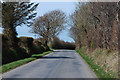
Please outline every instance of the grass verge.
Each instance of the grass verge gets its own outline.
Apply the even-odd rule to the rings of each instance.
[[[97,75],[98,78],[102,78],[100,80],[102,79],[102,80],[108,80],[108,78],[114,78],[114,76],[112,75],[112,73],[106,73],[105,70],[96,64],[94,63],[93,58],[92,58],[83,53],[82,49],[78,50],[75,51],[78,52],[82,58],[86,61],[95,73]],[[105,78],[107,78],[105,79]],[[104,78],[104,79],[103,78]]]
[[[46,51],[48,52],[44,52],[41,54],[34,54],[29,58],[27,58],[16,61],[6,64],[5,64],[1,66],[0,67],[0,72],[3,73],[15,68],[24,64],[32,61],[44,56],[49,53],[54,52],[52,51]]]

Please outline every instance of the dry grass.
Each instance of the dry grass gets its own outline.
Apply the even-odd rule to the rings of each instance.
[[[113,75],[118,78],[118,51],[111,50],[101,49],[96,49],[92,51],[88,49],[85,49],[84,47],[85,54],[93,58],[94,60],[93,59],[94,62],[105,70],[105,72],[109,73],[110,71],[110,76],[112,71],[113,74],[111,75]]]

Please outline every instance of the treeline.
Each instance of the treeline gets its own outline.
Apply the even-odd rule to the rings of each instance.
[[[7,37],[3,35],[0,35],[1,36],[2,36],[2,64],[4,64],[14,61],[21,59],[28,58],[26,57],[31,57],[32,54],[40,54],[46,51],[48,51],[44,45],[42,45],[41,41],[38,39],[34,39],[31,37],[23,37],[17,38],[18,43],[17,47],[14,47],[14,48],[10,46],[10,42],[7,38]]]
[[[54,37],[52,42],[51,43],[51,47],[55,49],[70,49],[74,50],[75,48],[75,44],[73,43],[63,41],[56,37]]]
[[[71,27],[70,31],[71,33],[71,37],[75,40],[76,46],[79,49],[84,46],[88,47],[89,49],[102,48],[107,49],[111,49],[118,50],[118,47],[120,50],[120,45],[118,45],[120,41],[120,20],[120,3],[116,2],[81,2],[76,5],[76,9],[72,15],[70,16],[71,22]]]

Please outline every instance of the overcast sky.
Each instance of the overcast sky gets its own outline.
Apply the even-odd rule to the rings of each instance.
[[[75,3],[76,2],[40,2],[39,5],[36,10],[37,12],[37,16],[36,17],[44,15],[45,13],[53,10],[59,9],[66,13],[68,17],[73,11],[74,13]],[[30,28],[25,25],[20,26],[22,27],[18,26],[17,29],[18,37],[22,36],[26,36],[33,37],[34,39],[34,34],[30,33]],[[58,36],[61,40],[72,42],[75,41],[73,39],[69,37],[69,29],[67,28],[61,32]],[[0,32],[3,32],[1,30],[0,28]]]

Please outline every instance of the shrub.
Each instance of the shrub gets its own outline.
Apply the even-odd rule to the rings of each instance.
[[[21,48],[17,45],[17,47],[13,47],[9,45],[9,41],[10,42],[7,38],[7,36],[6,38],[3,34],[1,35],[0,36],[2,36],[2,64],[4,64],[17,60],[28,57],[30,56],[26,54],[25,50]]]
[[[19,39],[19,43],[18,43],[20,47],[24,49],[25,50],[27,54],[31,55],[33,52],[32,48],[33,50],[33,38],[31,37],[20,37]]]
[[[20,37],[19,40],[19,45],[22,47],[29,47],[29,48],[33,47],[33,38],[31,37]]]
[[[41,53],[45,51],[46,51],[44,47],[40,41],[41,40],[35,40],[33,41],[34,49],[34,53],[36,54],[37,53]]]
[[[17,56],[16,51],[13,50],[13,47],[10,51],[10,47],[8,43],[8,39],[2,34],[0,36],[2,36],[2,64],[7,63],[13,61],[17,59]]]
[[[17,60],[22,59],[29,57],[33,54],[39,54],[45,51],[46,51],[45,47],[44,47],[40,41],[41,40],[35,40],[31,37],[22,37],[18,38],[18,43],[17,47],[15,47],[9,46],[9,41],[10,43],[9,38],[8,40],[6,36],[5,38],[5,36],[1,34],[0,36],[2,36],[2,64],[4,64],[12,62]]]

